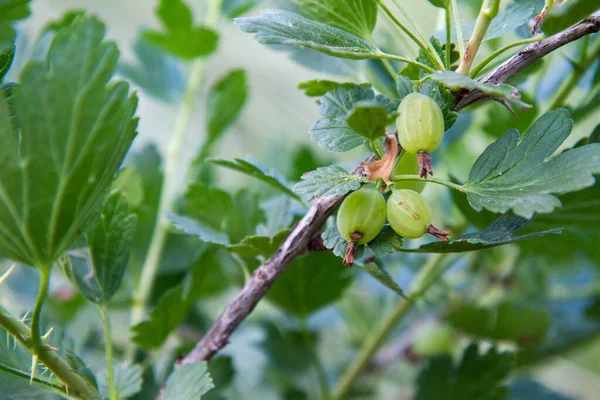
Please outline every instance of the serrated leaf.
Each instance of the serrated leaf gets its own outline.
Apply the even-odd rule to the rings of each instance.
[[[301,11],[314,20],[339,28],[368,40],[376,24],[377,14],[377,3],[373,0],[294,0]]]
[[[275,253],[281,244],[287,237],[290,231],[288,228],[277,233],[273,237],[263,236],[249,236],[245,238],[238,244],[229,245],[227,249],[245,257],[253,257],[260,256],[266,259]]]
[[[500,13],[492,19],[484,37],[483,41],[494,39],[502,36],[526,24],[535,14],[535,1],[524,0],[522,1],[516,1],[512,4],[509,4],[505,11]],[[463,40],[467,42],[472,35],[475,28],[476,21],[472,21],[461,25],[461,29],[463,34]],[[440,40],[445,41],[446,35],[446,30],[435,32],[435,36]],[[451,38],[452,42],[457,42],[456,28],[452,27]]]
[[[222,159],[210,158],[205,161],[213,164],[229,168],[253,177],[263,182],[276,189],[282,193],[302,203],[302,199],[291,190],[284,178],[280,173],[275,170],[269,170],[258,161],[251,158],[245,159],[236,158],[232,161]]]
[[[83,17],[55,35],[45,63],[33,61],[23,69],[19,86],[13,87],[10,101],[3,90],[0,94],[0,224],[3,234],[0,238],[0,252],[22,263],[35,266],[50,265],[65,250],[69,247],[94,216],[94,212],[102,200],[136,133],[137,120],[133,117],[137,103],[136,96],[129,96],[129,87],[123,82],[109,83],[118,59],[118,51],[113,43],[103,42],[104,26],[96,19]]]
[[[479,307],[474,305],[466,304],[459,308],[452,311],[447,317],[449,321],[455,328],[473,336],[495,340],[505,340],[514,342],[522,346],[531,345],[542,340],[550,327],[550,318],[547,310],[522,306],[509,302],[505,302],[495,307]]]
[[[402,246],[402,238],[387,224],[376,237],[370,242],[367,245],[376,256],[381,257],[391,254],[400,250]]]
[[[549,10],[542,23],[541,27],[544,33],[548,36],[553,35],[584,19],[596,11],[600,10],[600,6],[596,0],[570,0],[562,4],[558,4]]]
[[[199,362],[191,364],[182,364],[171,374],[167,380],[163,400],[200,400],[204,394],[211,390],[214,386],[212,379],[209,374],[206,362]]]
[[[241,30],[255,34],[256,39],[262,44],[277,44],[298,46],[312,49],[338,57],[354,59],[361,59],[376,58],[383,55],[375,46],[363,39],[353,34],[332,26],[311,20],[293,12],[271,9],[261,10],[259,17],[242,17],[234,20]]]
[[[306,255],[295,259],[278,278],[267,294],[267,299],[287,311],[299,317],[304,317],[337,300],[349,286],[352,280],[352,274],[350,270],[343,266],[339,258],[328,252],[311,252]]]
[[[545,114],[536,121],[522,138],[517,130],[509,130],[483,152],[475,163],[470,173],[468,182],[464,187],[471,205],[477,210],[485,208],[493,212],[505,212],[512,209],[516,214],[529,219],[536,213],[549,213],[561,205],[560,200],[553,195],[577,191],[593,185],[595,181],[593,173],[600,173],[600,144],[596,143],[580,147],[552,156],[571,131],[573,123],[566,109],[559,109]]]
[[[338,87],[334,90],[326,93],[320,100],[319,114],[323,116],[311,128],[310,133],[312,138],[316,141],[318,145],[334,152],[342,152],[351,150],[367,142],[372,134],[368,125],[373,123],[376,127],[376,134],[382,136],[386,131],[381,132],[382,124],[384,128],[390,116],[396,112],[397,105],[381,94],[376,96],[372,89],[359,86],[355,86],[349,89]],[[378,115],[369,114],[365,115],[362,111],[359,115],[355,114],[356,108],[367,104],[375,107],[380,111]],[[385,118],[385,123],[379,119],[384,117],[382,112],[384,107],[387,111]]]
[[[115,387],[119,399],[126,399],[132,397],[141,391],[143,381],[142,376],[143,370],[140,365],[130,365],[123,363],[113,365],[114,373]],[[105,370],[98,374],[98,386],[102,398],[109,398],[109,386],[108,382],[107,371]]]
[[[403,291],[393,279],[389,273],[382,267],[375,262],[370,262],[365,264],[355,263],[354,265],[370,274],[374,278],[385,286],[393,291],[401,297],[405,298],[405,295]]]
[[[506,399],[508,395],[508,389],[503,385],[515,363],[514,354],[507,352],[499,352],[494,346],[485,353],[480,355],[477,344],[471,344],[465,350],[460,364],[455,367],[450,356],[443,356],[430,359],[427,366],[423,369],[418,378],[416,400],[458,399],[465,400],[499,400]]]
[[[530,221],[524,218],[517,216],[511,216],[506,214],[501,216],[488,227],[480,231],[461,236],[457,238],[452,238],[447,242],[433,242],[422,246],[413,250],[404,250],[425,253],[451,253],[473,251],[502,245],[544,236],[550,234],[558,234],[563,231],[557,228],[528,234],[520,236],[513,235],[526,227]]]
[[[227,246],[230,242],[229,238],[227,234],[216,230],[210,226],[195,219],[181,215],[171,213],[166,217],[173,223],[175,227],[183,231],[188,234],[198,236],[203,241],[209,243]]]
[[[14,46],[4,51],[0,51],[0,84],[1,84],[5,76],[8,72],[13,61],[15,53],[15,48]]]
[[[524,110],[532,106],[521,100],[521,96],[516,88],[508,84],[504,83],[496,85],[492,84],[479,82],[472,79],[465,75],[450,71],[444,71],[442,72],[437,72],[431,75],[431,79],[443,84],[452,91],[465,95],[474,90],[478,90],[495,99],[504,103],[515,106]]]
[[[324,245],[327,249],[331,249],[336,256],[340,257],[344,257],[347,249],[348,243],[345,239],[342,238],[338,230],[336,225],[332,225],[324,231],[321,235],[322,240]]]
[[[136,63],[121,63],[119,66],[119,73],[124,77],[142,88],[149,95],[162,100],[173,101],[180,97],[185,88],[185,81],[184,72],[177,57],[171,54],[165,52],[153,45],[143,38],[138,38],[134,44],[133,48],[136,58]]]
[[[61,29],[69,27],[76,19],[82,16],[85,16],[86,14],[85,10],[81,9],[72,9],[67,11],[58,18],[47,23],[42,30],[42,33],[55,33],[61,30]]]
[[[160,0],[160,3],[156,9],[156,12],[164,27],[164,31],[149,30],[145,31],[143,35],[144,39],[170,53],[188,60],[209,55],[216,50],[219,37],[217,33],[212,29],[204,26],[194,25],[191,11],[185,2],[181,0]]]
[[[323,96],[328,92],[332,91],[339,87],[341,87],[348,90],[354,87],[358,86],[367,88],[371,88],[371,84],[369,83],[356,84],[351,82],[346,82],[342,83],[328,80],[312,80],[304,82],[298,84],[298,89],[303,90],[305,95],[311,97],[319,97]]]
[[[318,168],[317,170],[306,173],[301,177],[302,181],[296,184],[292,189],[297,193],[313,196],[343,195],[351,191],[359,189],[364,180],[361,177],[351,174],[341,167],[333,165],[326,167]]]
[[[385,130],[388,123],[388,112],[386,107],[376,102],[366,101],[355,104],[352,111],[347,118],[348,125],[356,132],[370,141],[375,140],[385,135]]]

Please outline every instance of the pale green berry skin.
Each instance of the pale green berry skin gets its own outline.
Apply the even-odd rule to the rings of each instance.
[[[457,333],[451,326],[444,324],[436,326],[427,326],[420,332],[413,345],[413,349],[416,354],[423,357],[428,357],[437,356],[450,353],[456,344],[457,342]]]
[[[422,192],[426,184],[425,180],[411,181],[404,180],[402,181],[396,181],[396,177],[400,175],[417,175],[420,171],[416,154],[404,152],[403,153],[395,165],[390,178],[394,182],[395,186],[394,187],[398,189],[409,189],[418,192]]]
[[[387,212],[388,220],[393,230],[401,236],[410,239],[416,239],[422,237],[427,231],[428,226],[431,224],[432,217],[432,213],[431,209],[424,198],[418,193],[412,190],[404,189],[399,190],[394,190],[387,202]]]
[[[399,141],[402,146],[407,152],[415,154],[421,152],[431,152],[437,149],[441,143],[444,135],[444,120],[442,112],[438,104],[431,98],[419,93],[412,93],[405,97],[401,102],[398,110],[399,114],[396,121],[398,133]]]
[[[364,235],[355,243],[360,245],[368,243],[376,237],[382,229],[386,221],[386,202],[381,192],[375,189],[367,188],[363,188],[350,194],[342,203],[339,209],[337,217],[337,227],[339,232],[344,239],[348,241],[353,241],[351,237],[352,233],[359,232]]]

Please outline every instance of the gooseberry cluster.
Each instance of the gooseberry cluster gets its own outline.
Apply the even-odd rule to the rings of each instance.
[[[425,181],[416,181],[409,185],[405,182],[384,185],[392,192],[387,201],[379,188],[362,188],[352,193],[344,200],[339,209],[337,219],[337,227],[340,234],[349,244],[344,261],[345,265],[352,265],[359,245],[366,244],[375,239],[387,221],[393,230],[403,238],[416,239],[428,233],[446,241],[450,233],[432,226],[432,210],[421,193]],[[433,99],[422,94],[414,93],[405,97],[399,105],[399,114],[397,119],[398,139],[404,151],[402,156],[397,161],[390,177],[393,183],[395,176],[402,170],[418,166],[421,178],[426,178],[428,173],[432,175],[430,152],[435,150],[441,143],[444,133],[444,121],[441,109]]]

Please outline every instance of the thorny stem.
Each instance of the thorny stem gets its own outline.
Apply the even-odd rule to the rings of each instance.
[[[468,76],[468,74],[491,21],[498,13],[500,4],[500,0],[484,0],[477,18],[474,29],[465,52],[457,69],[457,72]]]
[[[573,67],[568,79],[562,84],[552,99],[549,109],[552,110],[557,108],[564,104],[571,93],[577,86],[577,85],[589,68],[594,65],[594,61],[600,56],[600,40],[596,40],[593,47],[588,52],[585,47],[584,48],[578,61]],[[587,44],[589,36],[585,38],[584,46]]]
[[[383,344],[391,332],[402,320],[408,313],[419,298],[423,296],[432,285],[443,275],[445,263],[443,262],[447,254],[436,254],[428,259],[427,263],[421,270],[411,286],[408,296],[408,300],[400,300],[394,307],[381,323],[366,340],[361,348],[359,356],[348,368],[341,377],[333,395],[333,400],[340,400],[345,399],[350,389],[368,365],[369,362],[378,350]]]
[[[452,11],[454,18],[455,25],[457,37],[457,42],[459,54],[461,60],[465,52],[463,35],[459,11],[457,0],[450,0]]]
[[[325,370],[321,362],[318,354],[314,346],[314,343],[307,323],[306,318],[299,318],[300,326],[305,343],[311,355],[318,378],[320,386],[322,400],[330,400],[331,396],[329,384],[327,375]]]
[[[134,296],[135,300],[132,308],[131,327],[139,324],[144,318],[168,232],[171,225],[166,216],[172,209],[176,194],[176,189],[173,185],[177,181],[177,177],[181,172],[180,164],[181,154],[191,119],[195,97],[201,85],[206,63],[205,59],[198,59],[192,64],[186,88],[164,163],[164,175],[156,222],[146,258],[141,271],[139,285]],[[222,0],[212,0],[206,20],[206,26],[215,27],[220,17],[220,11]],[[133,343],[128,347],[126,357],[130,360],[134,360],[136,347]]]
[[[106,362],[108,387],[110,400],[119,400],[119,396],[115,385],[115,381],[113,363],[113,350],[109,317],[107,312],[107,308],[105,304],[98,305],[98,308],[102,322],[104,337],[105,352]]]
[[[377,0],[377,2],[380,7],[396,25],[414,41],[423,51],[427,56],[432,63],[439,69],[443,70],[444,66],[439,56],[426,39],[424,41],[420,39],[409,29],[400,21],[396,18],[392,12],[383,4],[382,0]],[[412,20],[406,11],[394,0],[395,3],[401,11],[409,20],[415,27],[419,31],[417,26],[414,20]],[[433,73],[433,70],[429,71]]]
[[[533,38],[526,39],[509,44],[495,51],[487,57],[475,67],[472,70],[469,75],[472,78],[476,77],[482,69],[486,67],[489,63],[495,59],[500,55],[506,51],[514,47],[531,43],[536,42],[543,39],[540,37],[531,37]]]
[[[43,347],[37,351],[33,348],[33,340],[29,327],[23,322],[12,315],[0,305],[0,326],[4,329],[24,346],[33,354],[37,355],[40,362],[46,366],[64,384],[60,390],[64,393],[68,393],[70,398],[86,400],[100,400],[100,397],[96,390],[77,373],[73,369],[69,363],[58,355],[56,351]]]
[[[47,293],[51,272],[51,268],[45,267],[40,267],[40,279],[39,288],[32,316],[31,329],[32,348],[34,355],[43,350],[43,341],[41,337],[40,326],[41,312]]]

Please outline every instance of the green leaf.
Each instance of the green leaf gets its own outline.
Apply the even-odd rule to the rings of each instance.
[[[341,167],[333,165],[326,167],[318,168],[317,170],[306,173],[301,177],[302,181],[296,184],[292,189],[297,193],[313,196],[343,195],[349,192],[359,189],[363,181],[361,177],[351,174]]]
[[[569,1],[555,6],[549,10],[542,23],[541,27],[544,33],[548,36],[553,35],[584,19],[596,11],[600,10],[600,6],[596,0],[571,0]]]
[[[340,83],[338,82],[327,80],[311,80],[298,84],[298,88],[304,91],[304,95],[311,97],[319,97],[323,96],[328,92],[332,91],[339,87],[341,87],[348,90],[354,87],[358,86],[366,88],[371,88],[371,84],[369,83],[356,84],[351,82]]]
[[[402,246],[402,237],[395,233],[392,228],[387,224],[378,235],[377,237],[370,242],[367,245],[376,256],[381,257],[391,254],[400,250]]]
[[[29,0],[0,0],[0,53],[9,51],[14,45],[16,34],[12,26],[17,21],[26,18],[30,15]]]
[[[428,0],[429,2],[430,3],[436,7],[447,9],[449,4],[448,0]]]
[[[238,244],[229,245],[227,249],[245,257],[255,257],[260,256],[266,259],[275,253],[275,252],[290,233],[289,228],[276,233],[273,237],[263,236],[249,236],[245,238]]]
[[[433,242],[412,250],[405,249],[404,251],[411,251],[425,253],[452,253],[472,251],[488,248],[544,236],[550,234],[558,234],[563,231],[560,229],[552,229],[544,231],[532,233],[520,236],[513,235],[526,227],[530,221],[526,219],[516,216],[510,216],[506,214],[501,216],[492,224],[483,230],[451,239],[447,242]]]
[[[81,9],[71,9],[73,10],[68,10],[60,17],[58,19],[52,20],[46,24],[41,33],[55,33],[59,31],[64,28],[68,27],[78,18],[86,15],[85,10]]]
[[[340,257],[344,257],[347,249],[348,243],[345,239],[342,238],[335,224],[326,229],[321,235],[322,240],[324,245],[327,249],[331,249],[336,256]]]
[[[444,119],[444,129],[447,130],[453,126],[458,117],[458,113],[453,110],[453,96],[450,90],[446,89],[440,84],[432,80],[428,80],[421,85],[419,92],[432,98],[441,108]]]
[[[287,311],[299,317],[305,317],[323,307],[339,299],[352,281],[352,275],[348,268],[344,267],[338,258],[330,252],[311,252],[306,255],[295,259],[279,277],[270,289],[266,297],[273,303]]]
[[[0,51],[0,84],[1,84],[5,76],[8,72],[12,64],[14,58],[15,52],[15,48],[14,46],[5,51]]]
[[[550,319],[548,311],[519,305],[509,302],[505,302],[495,307],[482,307],[466,304],[449,314],[448,319],[456,329],[460,330],[470,335],[486,339],[511,341],[523,346],[530,345],[543,340],[550,326]]]
[[[354,263],[357,267],[364,270],[368,273],[374,278],[385,286],[393,291],[401,297],[405,298],[405,295],[403,291],[393,279],[389,273],[381,266],[374,262],[370,262],[361,265],[360,263]]]
[[[221,11],[230,18],[235,18],[240,16],[248,12],[258,4],[260,0],[223,0],[221,8]]]
[[[260,324],[265,332],[265,338],[260,344],[261,348],[266,354],[269,360],[269,367],[286,375],[298,374],[306,371],[311,366],[313,361],[309,348],[307,348],[306,334],[300,330],[287,328],[278,326],[271,320],[263,320]]]
[[[508,6],[505,11],[500,13],[492,19],[484,37],[483,41],[494,39],[502,36],[526,24],[535,14],[535,1],[527,0],[518,0]],[[468,41],[474,32],[476,20],[461,25],[464,41]],[[435,32],[435,36],[440,40],[445,41],[446,35],[446,30]],[[451,35],[452,42],[457,42],[456,29],[453,27]]]
[[[118,192],[114,192],[106,199],[100,214],[96,217],[86,235],[88,243],[92,274],[98,285],[102,301],[106,302],[110,300],[119,288],[129,260],[129,253],[135,232],[137,217],[128,211],[127,199]]]
[[[519,110],[514,114],[505,112],[504,106],[497,102],[487,102],[487,109],[485,121],[483,125],[484,130],[495,137],[499,137],[509,129],[514,128],[524,131],[532,125],[538,115],[539,108],[533,96],[525,92],[521,92],[522,99],[525,103],[533,105],[533,107],[523,110]]]
[[[298,5],[302,12],[312,19],[334,27],[339,28],[368,40],[376,24],[377,14],[377,3],[373,0],[294,0]]]
[[[524,110],[532,107],[521,100],[521,96],[516,88],[508,84],[503,83],[497,85],[479,82],[472,79],[465,75],[450,71],[443,71],[431,75],[431,79],[443,84],[453,92],[458,93],[463,96],[474,90],[478,90],[490,97],[505,104],[512,105]]]
[[[184,90],[185,84],[185,77],[179,59],[172,55],[163,51],[142,38],[138,38],[133,46],[136,62],[131,64],[122,62],[119,66],[119,73],[125,78],[139,86],[149,95],[155,98],[172,102],[178,99]]]
[[[509,130],[483,152],[473,166],[467,183],[464,187],[471,205],[477,210],[485,208],[493,212],[505,212],[512,209],[516,214],[529,219],[536,213],[549,213],[561,205],[560,200],[551,194],[561,194],[580,190],[593,185],[595,181],[593,173],[600,173],[600,144],[596,143],[580,147],[552,156],[569,134],[573,124],[566,109],[559,109],[545,114],[536,121],[522,138],[517,130]]]
[[[494,347],[490,348],[485,354],[479,354],[478,344],[471,344],[464,351],[461,363],[455,367],[450,356],[437,357],[430,360],[427,366],[423,369],[418,378],[416,400],[458,399],[465,400],[499,400],[508,398],[508,390],[503,384],[514,365],[515,361],[514,353],[500,352]]]
[[[208,119],[208,136],[200,152],[201,158],[205,158],[209,154],[213,146],[220,138],[237,120],[246,102],[248,89],[247,87],[246,72],[242,69],[234,69],[218,80],[211,88],[208,95],[207,107]]]
[[[349,89],[338,87],[334,90],[326,93],[320,100],[318,111],[323,117],[316,121],[310,131],[311,137],[316,141],[318,145],[334,152],[343,152],[351,150],[365,143],[373,136],[382,136],[386,133],[384,129],[391,117],[395,114],[398,104],[392,102],[386,97],[382,95],[376,95],[372,89],[359,86],[355,86]],[[382,113],[385,108],[387,114]]]
[[[171,374],[167,380],[163,400],[200,400],[202,396],[212,389],[214,385],[209,373],[206,362],[199,362],[191,364],[182,364]]]
[[[69,247],[94,216],[94,212],[101,202],[136,133],[137,119],[133,117],[138,102],[135,96],[129,96],[129,86],[121,82],[109,83],[118,61],[118,51],[114,43],[103,42],[104,26],[95,18],[79,18],[69,27],[56,34],[49,50],[46,63],[32,61],[22,71],[20,85],[13,88],[11,98],[7,100],[5,92],[0,91],[0,228],[4,234],[0,237],[0,252],[19,262],[35,266],[50,266],[64,250]]]
[[[205,242],[220,245],[228,245],[230,242],[228,235],[215,229],[210,226],[195,219],[181,215],[170,213],[168,216],[169,220],[173,223],[175,227],[183,231],[188,234],[196,236],[201,240]]]
[[[398,75],[396,81],[396,88],[398,95],[398,100],[401,101],[405,97],[410,94],[414,92],[414,88],[412,83],[411,80],[406,77],[402,75]]]
[[[114,372],[115,386],[119,399],[126,399],[132,397],[141,391],[143,381],[142,376],[143,370],[140,365],[130,365],[123,363],[113,365]],[[107,373],[105,368],[98,376],[98,386],[102,398],[109,398],[109,387]]]
[[[234,20],[241,30],[255,34],[256,39],[262,44],[276,44],[289,45],[310,48],[333,56],[354,59],[361,59],[376,58],[384,54],[370,43],[363,39],[341,29],[311,20],[293,12],[271,9],[266,9],[257,17],[242,17]]]
[[[282,175],[275,170],[267,170],[267,168],[260,164],[260,162],[251,158],[245,159],[236,158],[232,161],[221,159],[211,158],[206,160],[207,162],[232,169],[255,178],[265,183],[286,195],[302,203],[302,199],[289,188],[287,183]]]
[[[149,30],[145,31],[143,37],[149,42],[176,56],[189,60],[200,57],[204,57],[214,52],[217,47],[219,36],[214,30],[204,26],[194,26],[192,14],[187,4],[180,0],[161,0],[156,12],[165,29],[164,31]]]

